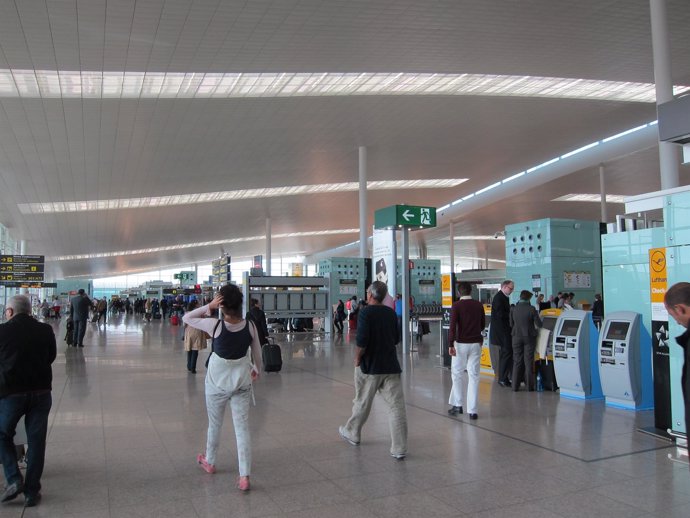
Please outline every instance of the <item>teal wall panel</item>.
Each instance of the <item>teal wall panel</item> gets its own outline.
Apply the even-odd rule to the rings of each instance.
[[[649,259],[648,254],[649,249],[662,247],[666,246],[665,236],[666,234],[664,228],[654,228],[608,234],[601,236],[602,244],[602,260],[604,266],[610,265],[635,264],[647,263]]]
[[[511,297],[511,302],[517,301],[520,289],[532,290],[532,275],[540,275],[541,291],[547,297],[561,291],[572,291],[575,295],[575,303],[592,303],[595,293],[600,293],[602,288],[599,222],[547,218],[543,219],[514,224],[506,226],[506,277],[515,281],[516,289]],[[590,287],[565,287],[564,272],[586,272],[590,279]]]

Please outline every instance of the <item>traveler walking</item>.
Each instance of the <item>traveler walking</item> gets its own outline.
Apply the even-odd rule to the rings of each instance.
[[[52,364],[56,357],[56,342],[52,327],[48,324],[39,322],[31,316],[31,303],[25,295],[17,295],[9,299],[5,311],[6,323],[0,324],[0,457],[6,481],[6,487],[0,495],[0,501],[5,502],[15,499],[20,493],[24,493],[26,507],[32,507],[38,504],[41,498],[41,478],[44,466],[49,413],[52,405]],[[17,423],[23,415],[28,445],[26,457],[26,477],[22,478],[17,460],[14,439]]]
[[[73,347],[83,347],[83,341],[86,330],[86,326],[88,319],[89,311],[92,306],[92,302],[86,294],[84,289],[79,289],[77,295],[71,298],[70,303],[70,312],[74,326],[73,335]]]
[[[461,282],[459,286],[460,299],[452,305],[448,338],[449,342],[449,353],[451,357],[451,367],[452,387],[449,398],[449,403],[451,407],[448,411],[449,415],[454,416],[463,413],[463,405],[465,390],[467,398],[467,409],[471,420],[478,419],[477,406],[479,382],[481,350],[483,338],[482,333],[485,327],[485,314],[483,304],[471,298],[472,286],[466,282]]]
[[[197,461],[207,473],[215,473],[216,456],[220,441],[221,430],[226,406],[230,404],[236,438],[239,469],[237,487],[243,491],[250,490],[251,450],[248,420],[250,394],[252,382],[258,379],[261,368],[261,353],[257,330],[252,323],[242,319],[243,295],[239,288],[232,283],[222,287],[211,303],[188,312],[183,317],[183,323],[206,332],[213,338],[211,354],[209,358],[207,375],[205,380],[206,402],[209,423],[205,453],[197,455]],[[219,320],[203,317],[220,308],[223,319]]]
[[[382,304],[387,292],[386,284],[375,280],[367,290],[368,305],[362,307],[359,311],[354,362],[355,368],[355,397],[351,416],[345,425],[339,428],[340,436],[346,441],[355,446],[360,444],[362,427],[367,421],[375,395],[379,393],[388,407],[391,438],[390,455],[400,460],[407,456],[407,422],[405,404],[401,380],[401,369],[397,358],[396,345],[399,341],[395,311]]]

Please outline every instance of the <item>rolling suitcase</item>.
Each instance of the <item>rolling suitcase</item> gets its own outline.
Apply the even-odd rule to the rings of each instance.
[[[282,356],[280,346],[269,338],[269,342],[262,346],[262,360],[265,373],[266,372],[279,372],[282,367]]]
[[[170,324],[173,325],[179,325],[179,317],[176,315],[172,315],[170,318]]]
[[[158,312],[153,314],[153,319],[161,319],[162,316],[160,312]]]
[[[557,391],[559,387],[557,386],[553,361],[541,360],[536,361],[536,369],[535,376],[540,373],[543,390],[545,391]]]

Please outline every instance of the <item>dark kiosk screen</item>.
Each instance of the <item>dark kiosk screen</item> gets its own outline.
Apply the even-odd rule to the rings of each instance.
[[[548,331],[552,331],[554,330],[557,319],[558,318],[545,316],[542,320],[543,326],[543,328],[547,329]]]
[[[575,337],[579,329],[580,324],[580,320],[564,320],[560,330],[560,335],[562,336]]]
[[[610,322],[605,339],[610,340],[625,340],[629,327],[629,322],[617,322],[613,321],[615,322]]]

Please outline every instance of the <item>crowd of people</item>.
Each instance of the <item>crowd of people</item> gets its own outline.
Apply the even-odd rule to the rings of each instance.
[[[498,385],[517,391],[524,385],[527,391],[536,391],[535,352],[539,330],[543,325],[539,313],[550,308],[565,310],[573,309],[575,294],[570,292],[559,292],[547,301],[542,293],[538,295],[536,302],[532,305],[533,292],[522,289],[515,304],[510,304],[510,297],[515,289],[514,281],[504,280],[491,302],[491,324],[489,328],[489,351],[495,379]],[[471,298],[472,286],[462,281],[459,285],[460,299],[452,305],[448,338],[451,361],[451,376],[453,384],[449,398],[449,415],[456,416],[463,413],[463,405],[465,401],[471,419],[478,419],[477,404],[481,351],[485,326],[485,312],[482,304]],[[603,298],[597,294],[591,308],[594,322],[600,324],[604,315]]]
[[[232,414],[239,470],[236,485],[240,491],[249,491],[252,459],[249,413],[252,384],[258,380],[262,367],[261,347],[267,333],[266,320],[258,300],[252,299],[250,313],[243,315],[243,295],[237,286],[228,284],[209,302],[200,307],[196,300],[191,301],[183,317],[188,371],[195,373],[199,350],[210,340],[212,350],[206,365],[205,392],[208,421],[206,447],[195,459],[206,473],[215,473],[225,409],[229,406]],[[41,499],[40,482],[44,462],[48,417],[51,406],[52,364],[57,355],[53,327],[32,317],[31,303],[26,296],[16,295],[9,300],[5,311],[6,323],[0,325],[0,417],[0,455],[7,484],[0,496],[0,501],[7,502],[23,493],[27,507],[36,506]],[[367,290],[365,303],[355,306],[358,313],[354,357],[354,397],[351,415],[338,431],[343,440],[355,447],[360,445],[362,430],[369,416],[375,396],[379,394],[388,408],[391,441],[390,456],[401,461],[407,456],[407,420],[397,347],[400,337],[396,312],[386,303],[387,287],[383,282],[374,281]],[[537,331],[542,325],[537,307],[531,304],[532,292],[522,289],[517,303],[510,305],[509,298],[515,287],[511,280],[505,280],[492,302],[490,344],[496,357],[496,378],[499,384],[518,390],[524,381],[527,390],[534,390],[534,344]],[[478,418],[477,403],[482,336],[486,321],[483,304],[471,298],[472,286],[462,281],[459,285],[459,300],[452,305],[448,338],[452,381],[448,414],[455,417],[467,410],[471,421]],[[667,311],[681,325],[687,328],[690,323],[690,283],[679,283],[668,290],[664,301]],[[82,345],[84,316],[95,306],[81,289],[70,302],[76,345]],[[21,476],[13,441],[17,422],[23,415],[26,422],[28,445],[26,477]],[[686,361],[683,370],[683,392],[686,403],[686,419],[690,425],[690,387],[686,370],[690,367],[687,345],[689,330],[676,340],[685,350]],[[340,300],[336,313],[344,314],[345,304]],[[561,294],[566,301],[572,299],[571,294]],[[95,304],[99,315],[103,307]]]

